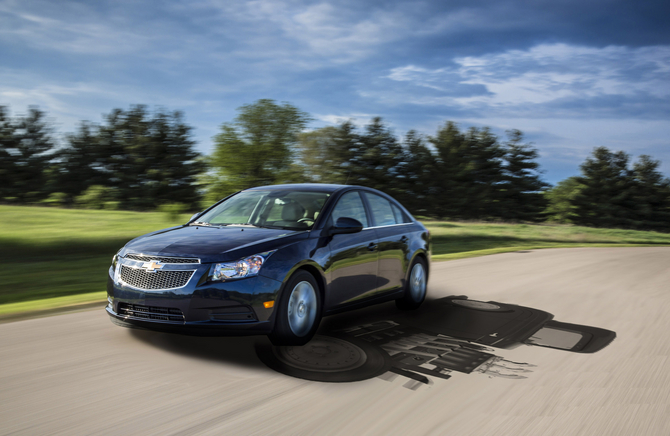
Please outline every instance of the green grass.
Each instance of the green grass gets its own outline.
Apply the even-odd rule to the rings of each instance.
[[[90,294],[89,298],[101,298],[105,289],[107,273],[113,255],[130,239],[149,232],[186,222],[190,214],[181,215],[177,221],[171,221],[167,214],[152,212],[105,211],[13,206],[0,206],[0,305],[76,295]]]
[[[182,215],[175,221],[171,221],[167,214],[154,212],[103,211],[11,206],[0,206],[0,315],[12,312],[38,310],[99,300],[104,300],[107,273],[113,254],[132,238],[148,232],[176,225],[187,221],[189,214]],[[432,233],[434,260],[445,260],[511,251],[556,247],[655,245],[670,245],[670,234],[637,231],[587,228],[577,226],[440,222],[436,221],[424,221]]]
[[[658,245],[670,245],[670,234],[654,232],[613,229],[602,229],[563,225],[500,224],[486,223],[469,223],[430,221],[423,221],[431,232],[433,245],[433,260],[445,260],[522,250],[545,248],[637,246]]]
[[[106,300],[106,291],[71,295],[59,297],[25,301],[0,305],[0,316],[28,312],[43,311],[65,307],[77,306],[88,303]]]

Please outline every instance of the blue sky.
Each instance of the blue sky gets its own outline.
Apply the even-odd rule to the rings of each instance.
[[[228,1],[60,1],[0,0],[0,105],[9,106],[12,114],[22,114],[30,104],[47,111],[61,134],[74,131],[79,120],[102,121],[102,114],[137,103],[183,111],[201,152],[209,153],[220,124],[234,119],[238,107],[264,97],[289,102],[312,115],[311,129],[351,119],[362,125],[374,116],[382,116],[400,136],[411,128],[430,136],[448,119],[464,126],[489,126],[501,136],[506,129],[519,128],[539,150],[546,180],[552,183],[579,172],[578,167],[597,145],[625,151],[633,155],[648,154],[663,161],[662,170],[670,176],[670,1],[655,1],[555,0],[447,1],[310,1],[288,0]]]

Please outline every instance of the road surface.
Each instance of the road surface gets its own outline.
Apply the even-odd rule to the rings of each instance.
[[[597,248],[534,250],[433,264],[429,285],[429,298],[459,295],[482,301],[491,300],[537,308],[554,314],[556,320],[614,330],[618,335],[612,344],[596,354],[580,354],[529,346],[508,350],[496,350],[496,354],[512,361],[537,365],[524,381],[489,377],[483,374],[457,374],[416,390],[406,389],[401,376],[391,381],[376,378],[354,383],[319,383],[289,377],[266,368],[255,355],[253,344],[267,340],[263,337],[231,338],[198,338],[130,330],[114,326],[102,309],[0,324],[0,434],[30,435],[131,434],[223,435],[252,434],[307,434],[556,435],[669,435],[670,427],[670,248]],[[363,324],[368,314],[394,313],[393,303],[343,315],[342,322],[358,317]]]

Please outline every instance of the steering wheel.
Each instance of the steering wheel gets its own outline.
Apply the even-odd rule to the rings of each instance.
[[[302,218],[296,221],[299,223],[301,223],[309,221],[314,222],[314,219],[307,217],[303,217],[305,218]]]

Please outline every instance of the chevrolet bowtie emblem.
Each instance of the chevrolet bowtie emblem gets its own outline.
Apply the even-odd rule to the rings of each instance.
[[[158,262],[153,260],[150,262],[146,262],[142,264],[142,268],[146,269],[149,272],[154,272],[158,269],[162,269],[164,265],[160,262]]]

